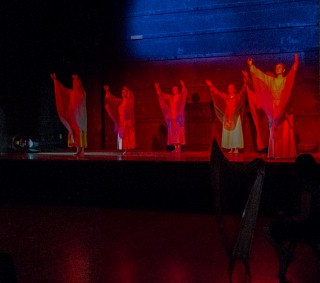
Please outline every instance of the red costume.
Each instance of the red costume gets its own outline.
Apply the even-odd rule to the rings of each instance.
[[[245,88],[244,84],[239,93],[235,93],[235,89],[230,93],[226,93],[220,92],[216,87],[215,88],[209,80],[207,83],[210,87],[210,91],[214,105],[215,112],[218,118],[223,125],[221,146],[224,148],[231,149],[243,148],[244,146],[242,126],[241,122],[244,108]],[[232,84],[232,85],[234,89],[234,85]]]
[[[118,98],[111,94],[108,88],[106,89],[105,96],[105,108],[110,117],[115,123],[115,131],[118,135],[118,141],[117,145],[118,149],[123,150],[133,149],[136,147],[135,134],[135,128],[134,105],[134,97],[132,92],[128,88],[124,87],[123,92],[126,92],[126,96],[121,97],[123,98]]]
[[[70,147],[85,148],[87,145],[87,123],[86,100],[86,93],[79,78],[75,75],[73,75],[73,85],[72,89],[67,88],[60,83],[56,78],[55,75],[51,75],[54,81],[54,88],[55,92],[56,104],[58,115],[61,121],[68,131],[68,146]]]
[[[256,146],[258,151],[264,150],[264,149],[268,148],[269,138],[269,127],[268,118],[261,106],[257,95],[253,89],[251,89],[249,85],[247,85],[247,89],[248,101],[250,110],[255,127],[256,131]]]
[[[297,57],[295,63],[289,72],[285,77],[281,76],[275,77],[267,75],[253,65],[250,66],[250,70],[252,77],[254,87],[259,103],[268,117],[270,134],[269,136],[268,157],[271,158],[292,158],[296,157],[296,149],[294,132],[293,127],[293,115],[289,113],[289,101],[298,64]]]
[[[182,88],[180,93],[170,94],[163,93],[159,87],[156,87],[156,91],[158,96],[159,103],[168,129],[168,134],[167,145],[183,145],[186,143],[185,136],[185,115],[184,111],[187,98],[187,90],[186,86],[182,83]]]

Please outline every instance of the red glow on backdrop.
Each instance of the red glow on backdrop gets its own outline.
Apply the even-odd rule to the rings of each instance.
[[[65,248],[65,266],[61,268],[66,270],[66,274],[59,274],[66,277],[59,282],[80,283],[87,283],[92,282],[91,278],[90,273],[92,269],[91,263],[87,248],[84,243],[82,243],[75,238],[74,241],[70,242]]]
[[[115,281],[119,283],[134,283],[138,281],[136,281],[135,268],[135,263],[133,258],[130,259],[127,255],[123,255],[120,259],[119,257],[117,264],[115,272],[116,272],[115,277]]]
[[[190,275],[188,271],[188,267],[184,264],[182,260],[175,260],[171,259],[167,264],[167,270],[165,271],[166,275],[165,282],[172,283],[179,283],[190,282],[191,280]]]

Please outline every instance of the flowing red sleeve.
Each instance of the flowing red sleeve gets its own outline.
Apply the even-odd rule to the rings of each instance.
[[[238,104],[235,110],[234,118],[235,126],[238,118],[238,116],[239,114],[242,122],[245,118],[246,112],[246,89],[247,91],[246,84],[247,86],[246,82],[242,87],[238,94]]]
[[[176,102],[175,107],[175,116],[178,117],[184,114],[185,107],[187,98],[187,88],[184,86],[181,91],[179,98]]]
[[[71,92],[70,101],[70,117],[71,115],[75,124],[74,126],[85,132],[87,131],[87,122],[86,101],[86,93],[83,87],[82,83],[80,79],[77,78],[73,80],[73,88]]]
[[[218,91],[219,92],[216,92],[211,89],[210,90],[211,96],[214,106],[215,113],[219,121],[223,124],[224,114],[226,106],[226,102],[224,98],[226,97],[226,94]]]
[[[247,89],[248,101],[250,110],[255,127],[256,131],[256,138],[257,150],[261,150],[265,149],[268,145],[269,137],[269,130],[268,119],[260,104],[258,99],[258,95],[247,85]]]
[[[58,116],[63,125],[66,127],[69,133],[73,133],[72,132],[70,124],[69,109],[71,94],[71,89],[67,88],[60,83],[57,79],[54,79],[54,89],[56,105]]]
[[[134,96],[132,91],[128,90],[128,94],[127,95],[125,111],[124,116],[125,120],[128,120],[132,122],[133,123],[135,122],[134,109]]]
[[[110,117],[113,121],[115,126],[114,131],[117,132],[119,127],[119,115],[118,108],[122,100],[121,98],[118,98],[114,96],[109,92],[109,93],[108,97],[106,94],[105,99],[105,109]]]
[[[171,118],[172,120],[172,115],[170,106],[170,102],[172,98],[172,95],[163,93],[160,89],[157,93],[158,98],[160,107],[164,118],[167,125],[169,125]]]
[[[134,97],[132,91],[128,90],[127,97],[122,99],[122,102],[119,107],[119,120],[118,135],[125,140],[129,141],[131,137],[135,136],[135,125],[134,104]],[[135,138],[134,138],[130,141],[132,141],[132,148],[136,147],[135,146],[135,141],[134,143]]]
[[[284,88],[282,92],[281,97],[279,108],[280,109],[279,113],[280,113],[275,122],[276,122],[277,125],[283,118],[287,112],[288,110],[288,106],[292,91],[294,80],[296,72],[296,68],[294,67],[293,66],[285,78]]]
[[[256,105],[262,108],[266,114],[269,119],[273,119],[273,104],[272,83],[274,77],[265,74],[260,70],[253,65],[250,68],[251,75],[252,77],[252,81],[256,96]]]

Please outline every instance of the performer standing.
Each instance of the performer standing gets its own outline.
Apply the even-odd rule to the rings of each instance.
[[[253,65],[252,57],[248,59],[248,63],[250,70],[255,91],[258,99],[269,120],[269,128],[270,132],[269,136],[268,155],[269,158],[294,158],[296,155],[296,149],[293,125],[293,116],[289,111],[288,107],[295,76],[298,66],[298,54],[294,55],[295,60],[293,65],[288,74],[284,77],[285,68],[282,63],[275,65],[275,77],[264,73]]]
[[[122,92],[122,98],[119,98],[112,95],[109,89],[109,85],[104,85],[105,93],[105,109],[115,124],[115,132],[117,132],[117,148],[120,150],[124,150],[124,155],[128,150],[136,148],[135,131],[135,127],[134,104],[134,97],[133,93],[130,89],[123,85]]]
[[[206,84],[210,87],[210,90],[214,105],[216,115],[221,122],[223,126],[222,135],[222,140],[221,147],[228,149],[230,149],[229,153],[238,153],[240,149],[244,148],[242,125],[240,114],[244,107],[244,103],[245,83],[238,94],[234,84],[228,84],[228,93],[221,92],[214,86],[210,80],[206,80]]]
[[[172,94],[167,94],[163,93],[158,82],[155,83],[156,92],[158,96],[160,107],[162,111],[168,130],[168,134],[167,145],[174,145],[174,152],[181,152],[181,146],[186,144],[185,133],[185,111],[184,113],[187,97],[187,89],[184,82],[180,79],[181,89],[180,93],[178,86],[172,86]]]
[[[84,155],[84,151],[87,146],[87,123],[86,100],[86,93],[82,85],[81,81],[77,75],[72,75],[73,82],[72,89],[67,88],[58,81],[55,73],[50,75],[54,82],[54,88],[55,92],[56,104],[58,115],[61,121],[68,131],[68,147],[76,147],[76,151],[75,155]]]
[[[265,113],[261,106],[258,95],[255,92],[252,81],[249,77],[248,71],[242,71],[243,74],[247,82],[247,92],[248,102],[251,114],[252,119],[254,124],[255,131],[252,136],[255,138],[256,144],[256,150],[259,152],[266,151],[268,147],[269,137],[269,127],[268,118]],[[266,73],[270,75],[270,72]]]

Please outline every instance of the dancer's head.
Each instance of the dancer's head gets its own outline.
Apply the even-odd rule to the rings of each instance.
[[[275,65],[274,71],[277,76],[279,75],[283,75],[285,71],[285,67],[284,64],[280,63],[279,63]]]
[[[234,94],[236,91],[235,85],[233,84],[229,84],[228,87],[228,93],[230,94]]]
[[[179,94],[179,90],[178,86],[173,86],[172,88],[172,92],[175,96],[175,94]]]
[[[122,89],[122,98],[127,98],[128,96],[128,91],[124,86]]]

